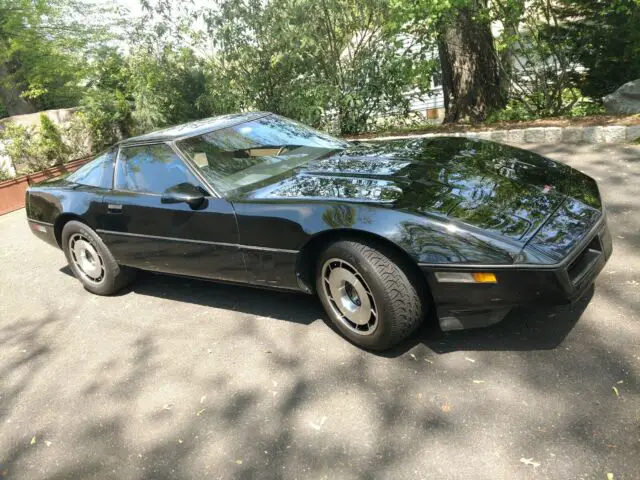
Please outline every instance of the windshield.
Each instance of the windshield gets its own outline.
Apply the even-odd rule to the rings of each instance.
[[[291,120],[274,115],[269,115],[264,117],[177,142],[178,147],[199,169],[206,178],[223,194],[239,188],[262,182],[295,169],[305,164],[345,149],[348,143]]]

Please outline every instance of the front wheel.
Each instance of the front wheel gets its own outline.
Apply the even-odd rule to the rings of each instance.
[[[345,240],[332,243],[321,253],[317,263],[316,286],[318,295],[333,324],[348,339],[359,346],[374,350],[382,350],[392,347],[413,333],[422,322],[426,312],[424,297],[423,282],[397,253],[376,244]]]
[[[75,276],[83,285],[86,290],[99,295],[110,295],[116,292],[132,281],[135,275],[133,270],[119,265],[109,250],[99,237],[90,227],[78,221],[70,221],[64,225],[62,233],[62,246],[69,265]]]

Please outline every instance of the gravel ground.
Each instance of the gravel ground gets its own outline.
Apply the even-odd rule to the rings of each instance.
[[[590,294],[571,307],[514,310],[503,323],[489,329],[443,334],[426,327],[415,339],[382,356],[364,352],[347,343],[326,326],[324,313],[315,298],[148,274],[119,296],[106,298],[89,295],[69,273],[62,253],[36,239],[27,229],[23,210],[0,217],[0,478],[23,479],[112,478],[267,478],[606,479],[609,472],[617,479],[640,479],[640,150],[631,147],[554,145],[535,149],[583,170],[600,180],[614,238],[615,253]]]

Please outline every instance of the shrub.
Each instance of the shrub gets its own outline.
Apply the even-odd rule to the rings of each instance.
[[[0,182],[2,181],[9,180],[13,178],[7,170],[2,167],[0,167]]]
[[[28,170],[28,165],[32,162],[33,150],[32,144],[33,142],[33,130],[12,122],[4,123],[2,130],[0,130],[0,139],[4,141],[4,150],[11,160],[17,171]]]
[[[63,129],[62,136],[66,145],[67,145],[69,158],[73,160],[91,155],[92,151],[92,145],[91,126],[86,114],[80,111],[74,114],[69,122]]]
[[[64,144],[60,130],[45,114],[40,114],[40,129],[36,137],[36,141],[34,146],[35,150],[35,156],[40,160],[44,167],[48,166],[61,164],[68,160],[69,148]]]
[[[91,135],[93,149],[98,151],[130,135],[133,129],[132,109],[130,104],[122,93],[117,90],[113,92],[96,89],[89,92],[83,100],[83,116]]]

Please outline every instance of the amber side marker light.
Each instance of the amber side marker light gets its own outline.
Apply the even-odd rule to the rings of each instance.
[[[494,284],[498,282],[495,274],[486,272],[475,272],[471,273],[467,272],[435,272],[435,277],[439,283],[487,283]]]
[[[478,283],[497,283],[497,280],[495,274],[491,273],[483,272],[475,272],[474,274],[473,272],[473,277],[477,284]]]

